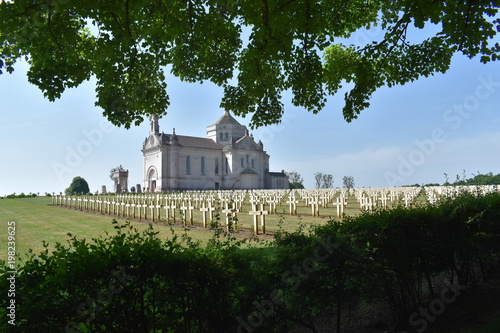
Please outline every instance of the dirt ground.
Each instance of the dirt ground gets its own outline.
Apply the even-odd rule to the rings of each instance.
[[[459,295],[451,302],[444,304],[443,308],[437,307],[436,316],[429,315],[431,320],[424,321],[422,316],[415,317],[415,329],[406,331],[393,331],[387,325],[388,320],[384,317],[384,313],[388,313],[383,304],[375,304],[369,305],[361,312],[352,310],[343,318],[342,333],[416,333],[500,333],[500,271],[486,281],[474,287],[470,287],[459,291]],[[336,333],[334,315],[330,314],[316,320],[318,332],[325,333]],[[298,329],[291,333],[301,333],[312,332],[308,330]]]
[[[432,333],[500,333],[500,274],[498,273],[485,282],[473,288],[462,291],[462,293],[453,303],[446,307],[445,311],[438,317],[434,325],[430,326],[427,332]]]

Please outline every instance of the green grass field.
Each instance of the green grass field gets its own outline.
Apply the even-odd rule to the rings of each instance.
[[[114,233],[112,222],[114,217],[83,212],[81,211],[51,206],[51,199],[44,197],[36,198],[10,199],[0,199],[0,219],[1,223],[0,238],[1,244],[7,244],[8,221],[14,221],[16,226],[16,252],[23,257],[31,247],[37,253],[43,250],[43,241],[49,243],[51,249],[56,242],[64,243],[70,238],[66,235],[69,233],[81,239],[90,239],[105,235],[106,232]],[[211,236],[210,232],[192,230],[190,233],[194,238],[207,241]],[[165,239],[172,236],[170,228],[158,226],[156,229],[159,233],[158,237]],[[142,231],[148,228],[148,224],[144,222],[132,222],[133,226]],[[0,252],[0,259],[6,259],[7,255],[7,245]],[[125,219],[115,218],[120,222],[125,223]],[[183,228],[177,228],[180,233]]]

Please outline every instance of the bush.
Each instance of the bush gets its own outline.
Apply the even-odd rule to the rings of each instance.
[[[236,323],[232,292],[234,279],[230,263],[223,258],[192,244],[184,248],[176,238],[163,243],[155,237],[157,233],[150,229],[140,234],[128,224],[119,226],[115,221],[116,235],[94,240],[93,244],[72,237],[67,247],[57,243],[55,252],[49,253],[48,249],[38,255],[32,255],[19,270],[16,279],[16,318],[23,318],[15,328],[15,332],[107,332],[116,331],[139,332],[161,331],[168,332],[211,332],[234,331]],[[6,332],[12,331],[11,326],[3,319],[0,324],[0,330]],[[7,293],[8,281],[1,278],[0,291]],[[2,298],[0,313],[5,318],[6,298]]]
[[[65,194],[69,195],[82,194],[86,194],[90,192],[89,187],[87,182],[84,178],[80,177],[77,177],[73,178],[72,182],[69,187],[65,190]]]

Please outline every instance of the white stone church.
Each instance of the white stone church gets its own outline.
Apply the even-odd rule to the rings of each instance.
[[[269,172],[269,156],[266,152],[261,141],[257,143],[244,125],[240,124],[229,112],[225,112],[214,124],[207,127],[207,138],[177,135],[174,129],[172,134],[165,134],[159,131],[158,117],[151,117],[151,124],[150,133],[143,144],[144,190],[148,192],[163,192],[183,190],[213,190],[236,189],[288,189],[288,178],[284,172]]]

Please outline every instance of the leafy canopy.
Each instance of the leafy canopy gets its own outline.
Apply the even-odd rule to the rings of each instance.
[[[371,95],[378,87],[399,85],[449,69],[451,55],[460,52],[471,58],[479,55],[483,63],[499,59],[500,46],[492,39],[500,29],[498,11],[499,1],[471,0],[412,0],[393,1],[381,0],[243,0],[239,1],[217,0],[109,0],[16,0],[0,2],[0,73],[11,72],[16,61],[24,57],[29,64],[28,80],[39,87],[50,101],[56,100],[68,88],[77,86],[92,76],[96,77],[96,105],[103,108],[105,116],[116,125],[130,126],[140,124],[147,115],[165,115],[169,104],[165,80],[165,70],[187,82],[210,81],[225,88],[221,106],[240,116],[252,115],[251,125],[255,127],[279,122],[284,111],[282,93],[289,90],[293,96],[292,103],[316,114],[324,107],[327,96],[337,93],[344,83],[352,83],[352,89],[345,94],[344,119],[349,122],[368,106]],[[359,46],[345,45],[341,42],[360,29],[367,29],[376,25],[382,29],[383,39]],[[407,35],[409,29],[436,26],[439,32],[423,41],[413,42]]]
[[[70,185],[65,191],[65,193],[69,195],[74,194],[86,194],[90,192],[89,186],[87,182],[83,177],[77,176],[78,177],[74,177]]]

